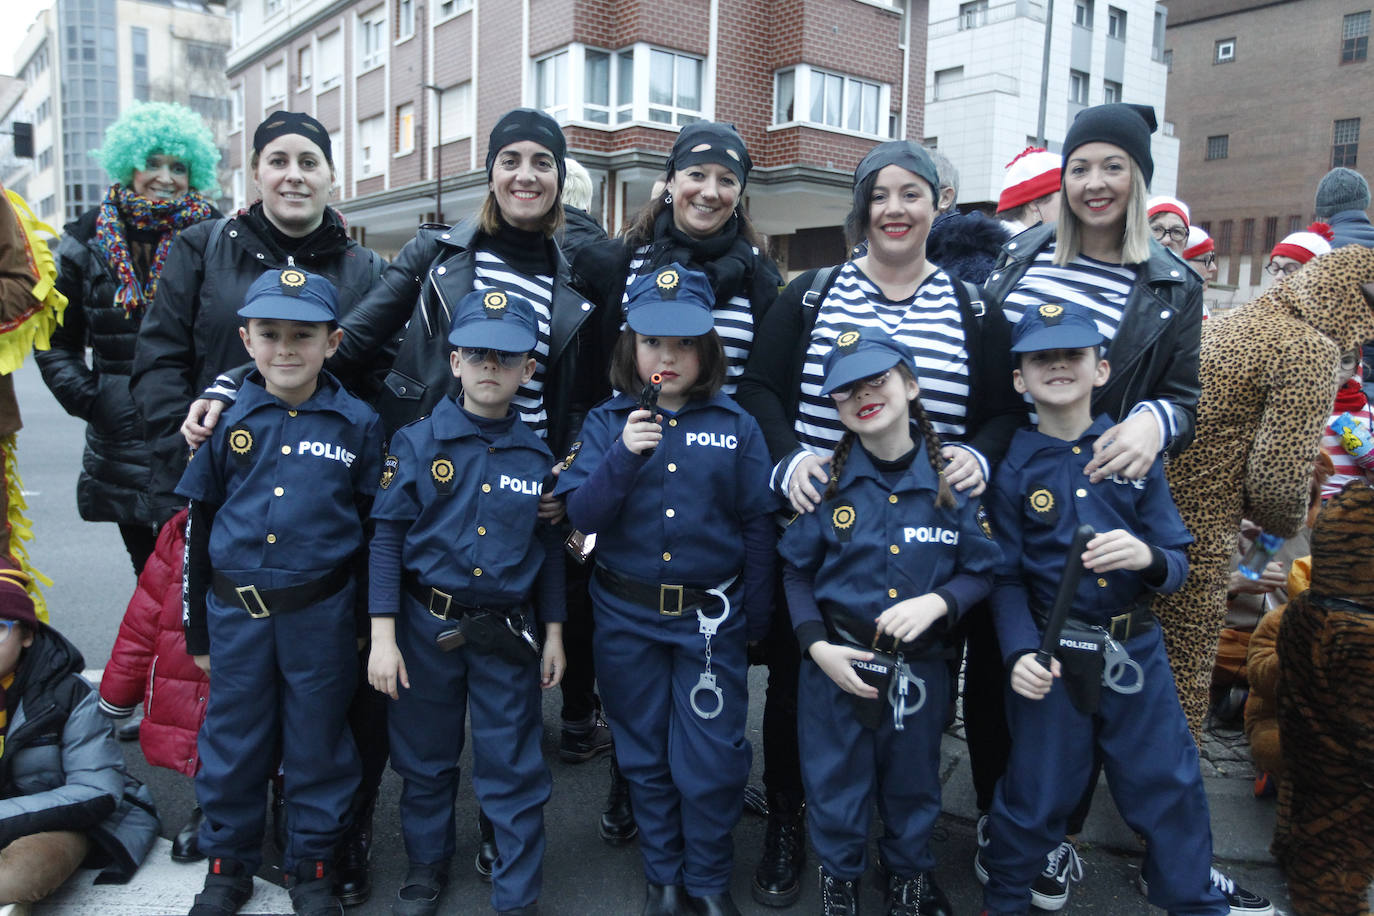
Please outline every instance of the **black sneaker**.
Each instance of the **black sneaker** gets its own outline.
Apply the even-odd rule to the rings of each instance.
[[[495,862],[498,856],[498,849],[496,844],[494,827],[483,811],[479,808],[478,815],[479,837],[479,846],[474,863],[475,869],[480,879],[485,882],[490,882]]]
[[[1219,890],[1227,900],[1231,916],[1273,916],[1275,911],[1271,901],[1240,886],[1213,866],[1210,871],[1211,884]],[[1148,896],[1148,883],[1142,871],[1137,877],[1137,884],[1142,895]]]
[[[342,916],[343,908],[333,889],[334,882],[328,862],[318,860],[298,862],[290,883],[289,894],[295,916]]]
[[[581,723],[570,723],[564,720],[560,738],[559,759],[565,763],[574,764],[586,762],[603,753],[610,751],[613,747],[613,740],[610,728],[599,711]]]
[[[1048,855],[1045,869],[1034,880],[1031,887],[1033,905],[1043,910],[1057,911],[1063,908],[1067,903],[1072,882],[1083,880],[1082,862],[1074,846],[1066,840]]]
[[[189,916],[232,916],[253,896],[253,877],[245,865],[237,860],[216,857],[210,859],[203,891],[195,897]]]
[[[402,885],[392,906],[392,916],[431,916],[438,912],[440,898],[449,880],[449,861],[426,865],[410,864]]]

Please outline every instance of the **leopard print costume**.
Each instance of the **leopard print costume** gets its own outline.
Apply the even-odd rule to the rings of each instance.
[[[1276,646],[1279,658],[1278,722],[1285,773],[1279,783],[1279,809],[1273,851],[1287,876],[1292,904],[1300,916],[1345,916],[1368,913],[1366,894],[1374,875],[1374,771],[1370,771],[1374,755],[1374,489],[1356,480],[1329,501],[1313,527],[1311,588],[1292,600],[1282,619]]]
[[[1243,517],[1284,538],[1295,534],[1307,512],[1311,469],[1335,394],[1339,355],[1374,337],[1374,286],[1374,249],[1350,245],[1316,259],[1254,301],[1228,315],[1203,322],[1199,372],[1201,384],[1196,437],[1190,448],[1168,463],[1167,476],[1183,520],[1195,539],[1187,551],[1191,571],[1182,589],[1154,601],[1182,705],[1195,739],[1199,740],[1208,710],[1210,679],[1226,609],[1227,578]]]

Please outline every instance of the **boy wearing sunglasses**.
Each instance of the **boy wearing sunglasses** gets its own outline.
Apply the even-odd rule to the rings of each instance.
[[[555,529],[538,520],[539,500],[552,459],[549,449],[512,409],[512,398],[535,372],[536,312],[528,300],[504,290],[479,288],[460,300],[449,336],[451,373],[462,383],[459,395],[439,401],[431,415],[397,431],[386,456],[373,513],[376,526],[371,552],[369,608],[373,620],[369,683],[392,699],[388,713],[392,766],[404,779],[399,810],[409,865],[392,912],[412,916],[437,912],[455,848],[454,804],[466,713],[472,714],[474,785],[482,810],[493,824],[500,854],[492,874],[492,906],[499,912],[524,912],[540,895],[544,843],[542,807],[550,796],[551,776],[541,754],[541,689],[557,686],[566,668],[561,629],[564,618],[562,543]],[[534,635],[542,622],[545,631],[542,652]]]

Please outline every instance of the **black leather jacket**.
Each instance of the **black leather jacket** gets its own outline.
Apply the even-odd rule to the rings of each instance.
[[[1093,394],[1093,414],[1106,413],[1119,422],[1135,405],[1145,400],[1168,400],[1175,410],[1177,433],[1166,445],[1166,454],[1177,455],[1190,445],[1194,435],[1199,394],[1199,352],[1202,316],[1202,284],[1195,274],[1169,250],[1151,239],[1149,260],[1137,267],[1136,280],[1129,295],[1119,328],[1107,352],[1111,368],[1108,383]],[[1004,244],[998,264],[984,286],[987,297],[1000,305],[1022,278],[1037,255],[1055,240],[1055,224],[1040,224],[1025,231]]]
[[[429,413],[438,401],[453,390],[454,379],[450,370],[448,334],[454,309],[461,298],[472,290],[475,274],[475,223],[465,222],[453,227],[426,225],[407,243],[365,298],[342,321],[344,341],[330,364],[345,376],[374,359],[375,350],[405,327],[405,338],[375,404],[388,433]],[[548,445],[560,456],[578,433],[587,410],[610,393],[605,370],[610,354],[601,352],[592,318],[596,308],[570,287],[567,262],[557,254],[550,328],[550,348],[544,380],[544,402],[548,418]]]

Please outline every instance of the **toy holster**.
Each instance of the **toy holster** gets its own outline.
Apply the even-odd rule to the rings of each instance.
[[[1070,618],[1065,623],[1060,635],[1055,655],[1060,661],[1062,669],[1062,680],[1070,702],[1078,712],[1084,715],[1093,715],[1099,706],[1105,662],[1106,634],[1100,629],[1087,627]]]
[[[434,639],[442,651],[451,651],[461,646],[466,646],[479,653],[496,655],[514,663],[523,664],[540,659],[540,648],[528,621],[528,615],[517,610],[509,613],[480,608],[472,608],[466,610],[455,626],[441,632]]]

